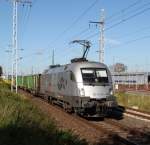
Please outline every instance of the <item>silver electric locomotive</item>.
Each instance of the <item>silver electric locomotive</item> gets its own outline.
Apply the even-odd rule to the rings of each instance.
[[[61,66],[57,65],[58,66],[51,66],[46,72],[41,75],[40,85],[41,85],[40,89],[40,93],[44,94],[45,97],[48,101],[61,105],[65,110],[73,112],[72,111],[84,116],[104,116],[108,114],[109,114],[109,112],[118,107],[116,100],[113,94],[113,87],[112,82],[111,75],[109,70],[105,64],[96,62],[92,62],[85,60],[83,61],[74,61],[70,64],[65,65]]]

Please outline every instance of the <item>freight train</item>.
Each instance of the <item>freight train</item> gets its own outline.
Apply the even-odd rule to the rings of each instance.
[[[41,74],[26,76],[18,76],[18,86],[31,92],[39,96],[41,96],[50,103],[57,104],[61,106],[68,112],[74,112],[83,116],[91,116],[93,117],[106,116],[118,108],[118,105],[115,97],[113,94],[113,88],[111,75],[109,70],[105,64],[101,63],[84,60],[73,60],[72,63],[64,65],[56,65],[50,66],[48,70]]]

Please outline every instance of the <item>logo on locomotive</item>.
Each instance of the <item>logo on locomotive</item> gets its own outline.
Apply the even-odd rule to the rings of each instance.
[[[59,90],[66,89],[67,84],[67,80],[65,80],[62,76],[58,81],[57,86]]]

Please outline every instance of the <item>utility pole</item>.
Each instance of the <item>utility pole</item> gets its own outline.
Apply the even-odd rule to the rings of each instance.
[[[11,72],[12,70],[11,74],[12,72],[11,77],[11,91],[13,92],[14,80],[14,76],[15,76],[15,80],[16,82],[15,84],[16,94],[18,90],[18,84],[16,83],[18,83],[17,79],[18,69],[18,3],[22,3],[23,5],[27,3],[28,5],[29,3],[31,7],[31,1],[27,0],[13,0],[13,29],[12,44],[12,68]]]
[[[12,72],[11,77],[11,90],[13,93],[14,79],[14,67],[15,63],[17,64],[17,61],[16,63],[15,61],[16,57],[18,57],[14,55],[17,55],[17,50],[16,52],[17,48],[17,1],[15,0],[13,0],[13,29],[12,44],[12,68],[11,72],[12,70],[11,74]],[[16,64],[16,66],[17,69],[17,65]],[[15,56],[15,59],[14,58]],[[16,91],[17,93],[17,90]]]
[[[99,61],[102,63],[104,63],[104,23],[105,25],[104,21],[105,17],[104,13],[104,9],[102,9],[101,12],[100,21],[98,22],[90,21],[90,23],[95,23],[97,27],[98,24],[100,27],[100,41],[99,54]]]

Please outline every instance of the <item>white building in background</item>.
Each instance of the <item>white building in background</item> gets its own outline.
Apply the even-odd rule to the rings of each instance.
[[[132,85],[136,84],[141,85],[146,84],[150,84],[150,72],[118,72],[120,73],[116,72],[111,72],[112,78],[114,84],[127,84],[125,85],[129,84]]]

